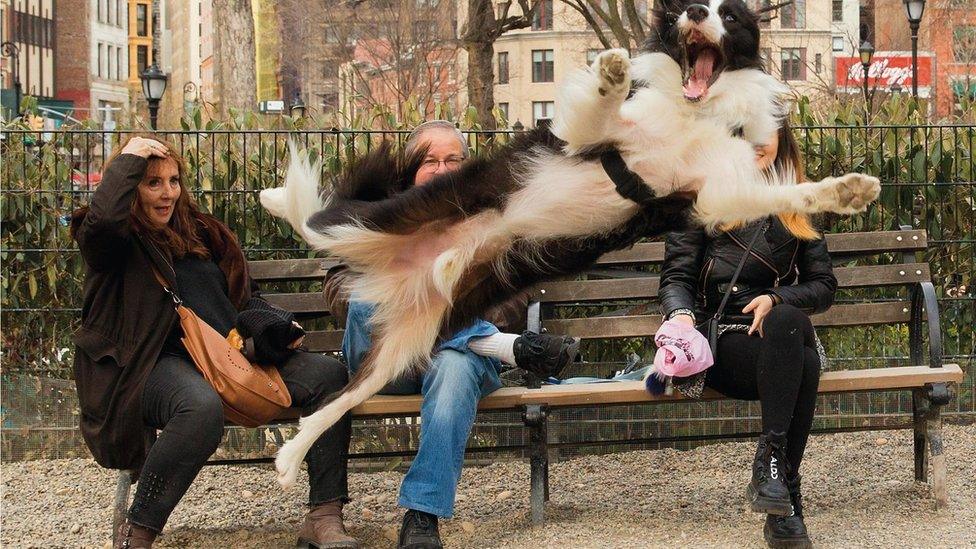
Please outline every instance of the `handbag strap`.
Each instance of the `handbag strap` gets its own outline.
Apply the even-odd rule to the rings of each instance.
[[[765,221],[762,227],[756,231],[741,258],[720,304],[712,319],[718,320],[721,318],[728,300],[747,259],[754,246],[757,241],[759,236],[765,232],[767,226]]]

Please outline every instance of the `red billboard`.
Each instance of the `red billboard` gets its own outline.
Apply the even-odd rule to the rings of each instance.
[[[868,69],[868,87],[889,90],[896,84],[903,90],[910,90],[912,85],[912,58],[910,52],[876,52]],[[835,80],[838,89],[856,92],[863,88],[864,69],[859,57],[836,57]],[[918,85],[921,95],[926,95],[933,78],[933,58],[930,52],[919,53],[918,60]],[[923,88],[926,93],[922,94]]]

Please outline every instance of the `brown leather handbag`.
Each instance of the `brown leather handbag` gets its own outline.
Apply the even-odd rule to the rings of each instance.
[[[276,367],[253,364],[223,336],[182,303],[181,299],[168,286],[158,271],[154,269],[156,278],[173,300],[184,335],[181,340],[199,371],[221,397],[226,418],[235,424],[245,427],[256,427],[266,424],[291,405],[291,397],[279,372]]]

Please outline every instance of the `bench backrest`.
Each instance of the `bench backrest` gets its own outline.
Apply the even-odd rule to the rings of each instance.
[[[569,334],[587,339],[615,339],[653,336],[661,321],[656,302],[660,278],[653,272],[664,259],[664,243],[639,243],[632,248],[604,255],[591,271],[575,280],[554,281],[537,285],[532,294],[539,302],[529,310],[530,328],[544,328],[553,333]],[[916,252],[924,251],[927,243],[925,230],[899,230],[895,231],[832,234],[825,235],[834,264],[840,291],[870,288],[906,286],[931,280],[928,263],[916,260]],[[329,258],[250,261],[251,274],[267,291],[283,284],[299,286],[301,290],[267,295],[270,302],[304,317],[327,317],[328,309],[319,288],[326,271],[337,262]],[[854,303],[837,303],[829,311],[812,317],[816,326],[852,326],[908,323],[912,305],[906,296],[879,298],[868,294]],[[326,328],[310,331],[305,344],[313,351],[337,351],[341,346],[342,330]]]

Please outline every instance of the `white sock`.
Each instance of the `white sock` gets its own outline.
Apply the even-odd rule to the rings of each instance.
[[[515,366],[514,343],[520,336],[516,334],[500,333],[489,336],[469,339],[468,348],[478,355],[497,359],[506,364]]]

